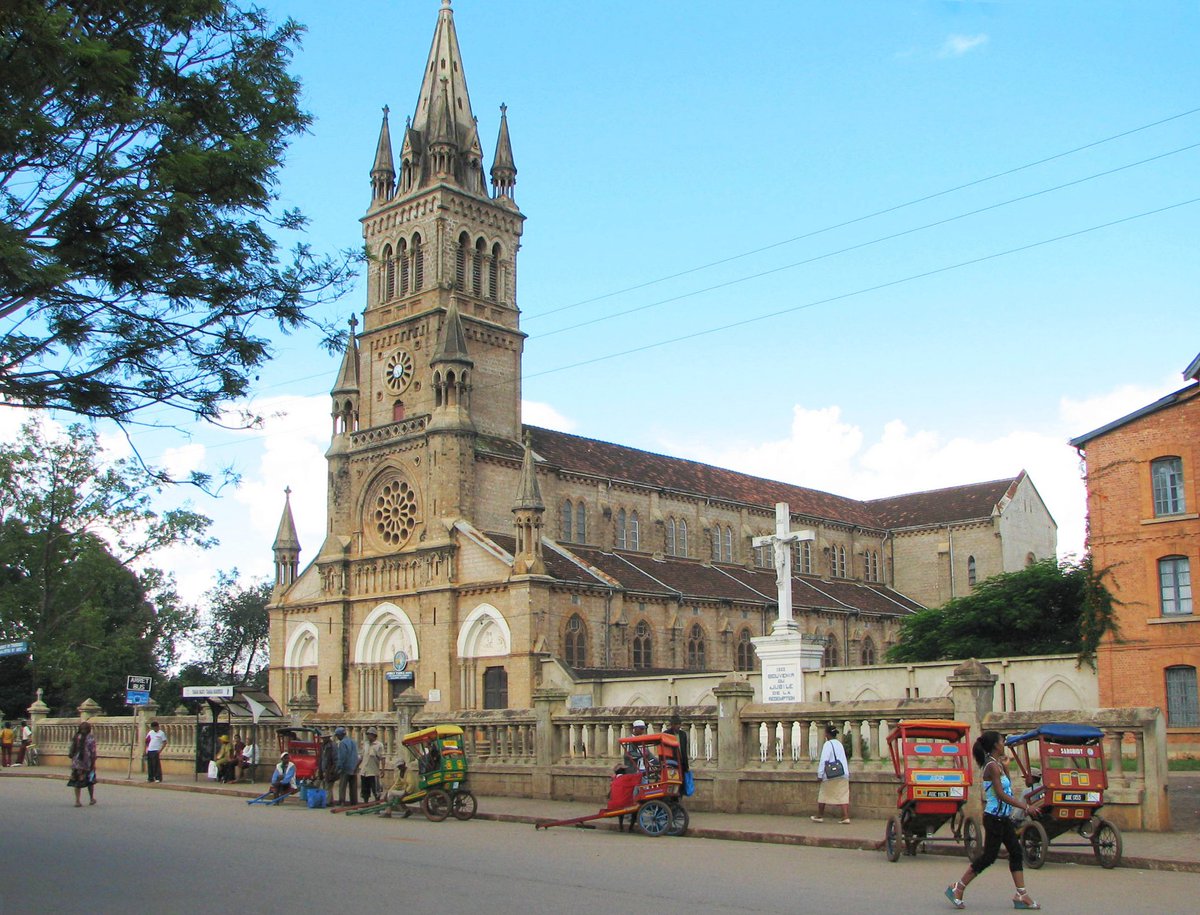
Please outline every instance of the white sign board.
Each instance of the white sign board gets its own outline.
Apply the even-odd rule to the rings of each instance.
[[[190,687],[183,687],[183,699],[210,698],[232,698],[234,693],[234,686],[192,686]]]
[[[152,678],[145,676],[127,676],[127,691],[132,692],[150,692],[152,688]]]
[[[764,661],[762,667],[763,702],[769,703],[802,702],[802,676],[798,659],[794,661],[774,662],[769,663]]]

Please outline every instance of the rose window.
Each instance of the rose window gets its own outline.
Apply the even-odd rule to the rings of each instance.
[[[381,486],[373,500],[372,511],[377,533],[386,545],[394,547],[400,546],[408,540],[417,523],[417,503],[415,491],[404,480],[392,480]]]

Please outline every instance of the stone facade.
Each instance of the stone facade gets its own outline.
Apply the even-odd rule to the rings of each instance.
[[[1175,751],[1200,752],[1200,714],[1197,709],[1197,670],[1200,666],[1200,620],[1192,595],[1192,578],[1200,562],[1200,489],[1197,485],[1197,468],[1200,464],[1200,356],[1185,373],[1192,383],[1160,400],[1072,441],[1086,457],[1090,543],[1096,568],[1109,570],[1108,584],[1117,602],[1119,636],[1106,638],[1097,654],[1101,704],[1108,706],[1155,706],[1167,710],[1168,738]]]
[[[415,113],[394,145],[386,108],[371,174],[372,195],[362,225],[370,262],[366,309],[352,331],[332,393],[326,535],[312,562],[302,569],[290,507],[285,506],[275,548],[276,589],[272,605],[270,691],[282,703],[307,692],[323,714],[385,712],[408,687],[427,697],[430,711],[529,707],[545,657],[561,658],[574,671],[628,671],[667,676],[680,671],[752,671],[757,664],[750,639],[766,634],[777,613],[774,556],[752,547],[752,538],[773,532],[776,502],[789,503],[792,528],[813,530],[816,541],[796,548],[793,612],[804,634],[824,646],[826,665],[876,665],[896,640],[903,617],[938,597],[936,531],[928,537],[884,518],[884,510],[870,503],[523,424],[520,416],[523,335],[517,302],[517,259],[524,218],[514,200],[516,170],[503,106],[488,183],[451,9],[441,7]],[[1011,489],[1033,488],[1023,475],[1012,480],[907,497],[949,524],[958,543],[978,535],[980,562],[999,570]],[[1035,536],[1020,528],[1018,550],[1053,553],[1054,524],[1046,514]],[[919,598],[906,593],[901,581],[914,583]]]

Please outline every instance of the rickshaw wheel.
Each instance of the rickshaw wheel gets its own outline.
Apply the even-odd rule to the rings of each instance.
[[[1045,862],[1045,853],[1049,840],[1046,830],[1037,820],[1028,820],[1018,833],[1025,862],[1032,869],[1040,869]]]
[[[636,822],[640,831],[649,836],[655,837],[667,834],[672,826],[673,816],[670,806],[665,802],[658,800],[651,800],[642,805],[636,813]]]
[[[438,788],[429,790],[422,802],[422,809],[427,819],[433,822],[440,822],[445,820],[451,811],[451,800],[446,791]]]
[[[900,814],[894,814],[887,822],[885,830],[885,851],[888,861],[895,862],[899,860],[902,851],[903,829]]]
[[[982,846],[979,823],[972,817],[967,816],[964,820],[962,827],[962,840],[969,860],[973,861],[981,854]]]
[[[477,811],[477,801],[473,794],[467,789],[461,789],[453,793],[451,797],[451,812],[456,819],[465,821],[471,819]]]
[[[672,817],[670,827],[667,831],[667,835],[679,837],[685,834],[691,821],[687,810],[680,803],[672,803],[671,808]]]
[[[1121,834],[1119,828],[1109,821],[1101,819],[1091,838],[1094,852],[1101,866],[1107,869],[1115,868],[1121,861],[1123,846]]]

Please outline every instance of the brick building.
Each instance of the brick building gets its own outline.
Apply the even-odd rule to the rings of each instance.
[[[790,504],[793,528],[814,530],[817,538],[796,548],[793,610],[806,636],[824,646],[828,665],[874,664],[896,640],[901,618],[942,594],[939,573],[908,568],[939,561],[940,534],[895,533],[874,504],[523,424],[520,411],[523,342],[516,296],[516,261],[524,218],[513,199],[517,174],[503,105],[489,182],[450,7],[440,9],[415,114],[400,135],[398,171],[386,108],[371,173],[372,195],[362,226],[371,264],[361,331],[352,320],[352,333],[332,391],[326,538],[304,570],[290,507],[286,503],[274,547],[276,586],[271,611],[270,692],[281,702],[308,692],[322,713],[389,710],[396,691],[413,684],[435,709],[529,706],[542,658],[553,654],[574,669],[612,674],[755,668],[752,638],[766,633],[777,613],[774,556],[750,542],[774,530],[774,503]],[[1036,536],[1006,522],[1013,500],[1037,495],[1023,474],[963,497],[959,489],[913,497],[960,544],[974,536],[980,577],[1007,567],[1005,555],[1054,555],[1054,524],[1045,513]],[[398,678],[392,663],[401,651],[408,664]],[[894,587],[901,574],[914,594]]]
[[[1169,739],[1174,747],[1200,749],[1200,713],[1197,701],[1197,670],[1200,666],[1200,620],[1192,598],[1191,565],[1200,561],[1200,491],[1197,487],[1197,468],[1200,464],[1200,355],[1184,372],[1189,385],[1070,442],[1085,456],[1087,471],[1089,541],[1097,569],[1110,569],[1110,587],[1118,601],[1119,637],[1106,639],[1097,653],[1101,706],[1158,706],[1167,710]]]

